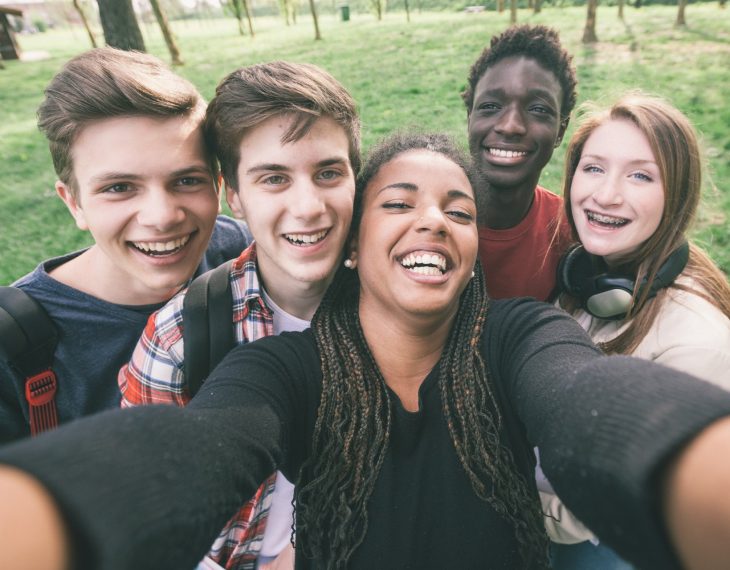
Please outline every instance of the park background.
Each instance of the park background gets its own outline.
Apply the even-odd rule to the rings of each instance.
[[[239,21],[218,3],[195,0],[162,0],[184,64],[174,69],[197,85],[206,98],[212,97],[218,80],[239,66],[278,59],[315,63],[335,75],[355,96],[363,121],[363,149],[393,130],[407,128],[449,132],[466,146],[466,112],[460,97],[471,64],[493,36],[508,27],[514,18],[518,23],[545,24],[559,29],[564,46],[573,54],[578,74],[579,104],[590,100],[608,104],[627,89],[639,89],[665,97],[689,116],[700,133],[707,164],[703,203],[692,236],[708,251],[726,273],[730,273],[730,15],[723,2],[689,2],[684,9],[685,24],[677,25],[678,5],[636,0],[624,6],[601,0],[594,19],[597,41],[583,42],[588,8],[581,1],[543,1],[537,12],[531,0],[514,1],[515,13],[507,6],[500,12],[495,0],[488,0],[480,11],[467,10],[468,2],[445,0],[351,0],[345,9],[334,0],[302,0],[287,23],[277,0],[249,0],[254,37],[245,18]],[[91,47],[89,35],[75,18],[71,0],[42,3],[62,8],[48,13],[25,2],[24,32],[16,35],[25,58],[6,62],[0,72],[0,284],[7,284],[36,267],[38,261],[89,245],[89,236],[78,230],[54,191],[55,175],[45,140],[36,128],[36,110],[46,85],[67,59]],[[145,0],[136,3],[137,15],[147,51],[169,62],[171,55]],[[565,142],[542,174],[541,184],[560,193]],[[85,1],[90,28],[101,46],[104,41],[94,3]],[[320,39],[316,39],[309,1],[316,6]],[[566,141],[581,115],[574,113]]]

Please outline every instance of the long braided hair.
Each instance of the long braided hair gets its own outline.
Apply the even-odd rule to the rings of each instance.
[[[359,320],[359,280],[356,272],[340,268],[312,322],[322,367],[322,394],[313,436],[312,453],[302,469],[299,480],[307,482],[297,486],[298,535],[297,546],[305,556],[321,560],[327,569],[345,568],[351,555],[362,542],[368,527],[367,503],[372,493],[387,451],[391,428],[391,399],[384,379],[368,347]],[[487,312],[488,301],[481,268],[477,262],[475,274],[462,294],[459,309],[439,364],[439,383],[444,414],[455,450],[477,496],[489,504],[514,527],[524,568],[546,568],[547,541],[536,493],[518,472],[510,451],[500,439],[501,415],[486,368],[478,348]],[[383,165],[407,150],[425,149],[442,154],[470,173],[468,163],[461,152],[446,135],[393,135],[374,149],[358,180],[352,231],[357,232],[362,210],[362,199],[367,184]]]

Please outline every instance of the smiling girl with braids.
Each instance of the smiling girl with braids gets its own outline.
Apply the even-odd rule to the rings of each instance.
[[[59,569],[70,559],[74,568],[129,569],[191,568],[202,557],[216,531],[275,467],[297,483],[297,569],[545,569],[548,546],[533,477],[535,445],[540,447],[543,467],[570,508],[606,541],[643,567],[675,569],[682,563],[711,554],[706,538],[727,557],[728,517],[722,501],[698,497],[710,476],[730,485],[717,449],[730,443],[730,394],[677,372],[636,359],[602,356],[575,321],[554,307],[529,300],[488,301],[477,257],[476,207],[466,164],[447,138],[436,134],[392,137],[374,151],[358,182],[351,250],[315,316],[312,331],[262,339],[230,352],[188,407],[137,408],[96,416],[0,452],[0,489],[0,521],[13,521],[0,532],[0,567]],[[686,532],[705,524],[703,517],[718,517],[712,533]]]

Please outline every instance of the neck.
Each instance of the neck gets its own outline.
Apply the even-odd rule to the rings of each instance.
[[[405,409],[411,411],[418,411],[418,392],[421,385],[440,358],[454,320],[453,315],[446,317],[396,318],[391,314],[381,314],[376,310],[366,309],[367,303],[361,299],[359,312],[362,329],[369,348],[388,386],[396,393]]]
[[[508,229],[516,226],[527,216],[534,199],[536,184],[527,184],[520,187],[505,189],[492,187],[485,181],[478,189],[476,193],[477,199],[478,218],[477,219],[478,225],[492,229],[499,230]]]
[[[277,306],[290,315],[303,320],[311,321],[322,299],[331,279],[315,282],[305,282],[290,280],[286,283],[276,279],[268,280],[260,273],[259,277],[267,294]]]

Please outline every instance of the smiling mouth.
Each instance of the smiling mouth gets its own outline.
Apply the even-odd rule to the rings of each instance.
[[[153,257],[160,257],[173,255],[183,249],[190,239],[193,234],[188,234],[188,235],[178,239],[161,242],[152,242],[144,241],[130,242],[135,249],[146,255]]]
[[[589,221],[600,226],[614,228],[622,227],[631,221],[625,218],[611,216],[590,211],[586,211],[586,215]]]
[[[422,275],[437,276],[443,275],[446,271],[447,265],[446,258],[442,255],[435,253],[422,253],[420,254],[410,253],[400,260],[400,264],[409,271]]]
[[[314,245],[322,241],[327,236],[331,229],[329,229],[311,234],[284,234],[285,239],[293,245],[300,246],[309,246]]]
[[[519,158],[523,157],[527,155],[527,151],[517,151],[501,149],[493,148],[487,148],[489,155],[500,158]]]

